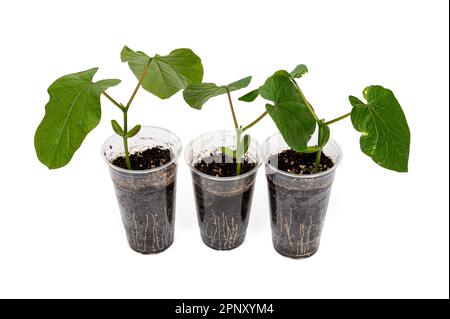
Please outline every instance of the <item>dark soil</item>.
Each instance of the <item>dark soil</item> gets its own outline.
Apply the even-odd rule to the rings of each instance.
[[[230,157],[220,152],[214,154],[212,153],[194,165],[194,168],[205,174],[218,177],[231,177],[236,176],[236,159]],[[241,163],[241,174],[245,174],[255,168],[256,164],[251,162],[247,159],[243,159],[245,160]]]
[[[282,152],[277,154],[270,157],[269,162],[276,166],[280,170],[290,173],[303,175],[314,174],[314,168],[316,157],[316,153],[300,153],[293,150],[286,150]],[[322,152],[321,156],[321,160],[319,168],[319,172],[325,171],[329,169],[334,165],[331,159]]]
[[[130,155],[130,159],[131,165],[132,170],[142,170],[153,169],[168,163],[171,159],[171,151],[160,146],[158,147],[154,147],[141,152],[137,152]],[[123,169],[127,169],[126,160],[125,156],[121,156],[116,158],[112,162],[112,164]]]

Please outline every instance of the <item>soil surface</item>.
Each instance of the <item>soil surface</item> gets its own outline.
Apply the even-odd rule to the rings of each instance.
[[[160,146],[158,147],[154,147],[141,152],[137,152],[130,155],[130,159],[131,165],[132,170],[142,170],[153,169],[168,163],[171,159],[171,151]],[[114,159],[111,163],[116,166],[127,170],[126,160],[125,156],[121,156]]]
[[[205,174],[218,177],[231,177],[236,176],[236,159],[230,157],[220,152],[216,153],[212,153],[194,165],[194,168]],[[255,168],[256,164],[251,162],[247,159],[243,159],[245,160],[241,163],[241,174],[245,174]]]
[[[272,156],[269,160],[269,162],[276,166],[281,170],[290,173],[303,175],[314,174],[314,166],[316,157],[316,153],[300,153],[293,150],[286,150],[282,152]],[[325,171],[329,169],[334,165],[331,159],[322,152],[320,165],[319,172]]]

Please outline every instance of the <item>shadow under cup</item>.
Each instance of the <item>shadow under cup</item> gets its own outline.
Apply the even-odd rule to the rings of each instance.
[[[246,156],[247,160],[256,164],[251,171],[241,175],[232,177],[218,177],[205,174],[194,168],[195,164],[222,147],[234,148],[236,144],[236,136],[234,132],[224,131],[218,131],[204,134],[191,141],[185,149],[185,159],[191,170],[198,219],[202,240],[208,247],[218,250],[231,250],[241,245],[245,239],[251,207],[254,188],[257,172],[261,162],[259,154],[259,145],[256,140],[252,139]]]
[[[273,244],[276,251],[285,256],[293,258],[303,258],[311,256],[318,250],[332,186],[336,170],[342,158],[342,152],[338,144],[332,138],[323,149],[324,154],[331,158],[334,164],[332,168],[320,173],[309,175],[300,175],[288,173],[278,169],[278,163],[269,161],[270,157],[290,148],[277,132],[266,140],[262,148],[262,157],[264,157],[271,215],[271,223]]]
[[[174,239],[174,232],[176,191],[177,161],[182,149],[181,141],[175,134],[165,129],[154,127],[142,127],[139,133],[129,140],[129,146],[130,154],[155,147],[162,147],[170,150],[171,160],[166,164],[153,169],[143,170],[129,170],[120,168],[111,164],[112,160],[119,156],[124,156],[123,140],[120,136],[114,135],[107,139],[102,148],[102,155],[109,168],[121,214],[129,245],[134,250],[143,254],[154,254],[166,250],[172,243]]]

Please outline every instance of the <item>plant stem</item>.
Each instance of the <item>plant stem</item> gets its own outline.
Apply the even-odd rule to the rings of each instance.
[[[232,116],[235,128],[237,129],[239,126],[238,127],[238,122],[236,116],[231,97],[230,92],[227,88],[226,90],[228,99]]]
[[[319,148],[316,153],[316,156],[314,165],[313,174],[318,173],[320,166],[321,157],[322,149],[323,145],[319,145],[322,142],[320,142],[322,139],[322,133],[321,126],[323,125],[323,121],[321,121],[319,125],[318,134],[318,146]]]
[[[128,143],[128,139],[126,136],[126,135],[128,131],[127,124],[128,126],[128,117],[127,115],[128,111],[126,108],[123,112],[123,120],[124,118],[123,131],[124,131],[123,140],[125,155],[127,168],[130,170],[132,169],[129,155]]]
[[[123,138],[123,142],[126,162],[127,168],[132,171],[131,164],[129,155],[128,142],[128,138],[126,135],[128,132],[128,111],[138,91],[141,86],[144,79],[148,72],[150,63],[147,63],[140,78],[139,79],[138,83],[133,92],[125,107],[120,106],[123,112],[123,117],[124,121],[123,128],[124,133]]]
[[[240,175],[241,169],[241,159],[239,154],[240,154],[239,150],[241,141],[240,140],[241,133],[239,131],[239,125],[236,116],[234,108],[231,97],[230,92],[227,88],[226,90],[228,99],[232,116],[235,129],[236,129],[236,176]]]
[[[149,69],[150,63],[147,63],[140,78],[139,79],[138,83],[133,92],[126,106],[127,111],[128,110],[138,91],[144,79],[147,74]]]
[[[316,153],[316,157],[314,166],[313,173],[318,173],[320,167],[321,155],[322,151],[320,148]]]
[[[243,152],[242,150],[243,146],[241,143],[241,135],[243,131],[240,129],[236,129],[236,174],[238,177],[241,173],[241,156],[243,156]]]
[[[239,161],[237,161],[236,166],[236,174],[238,177],[241,173],[241,162]]]
[[[266,111],[262,114],[255,120],[248,125],[243,128],[242,130],[245,131],[249,129],[255,125],[267,115],[269,113]]]
[[[323,124],[328,125],[335,123],[348,117],[351,115],[351,112],[348,113],[332,120],[328,121]]]
[[[124,109],[124,107],[114,99],[107,93],[105,92],[107,91],[104,91],[102,92],[105,97],[116,106],[121,110],[123,111]]]

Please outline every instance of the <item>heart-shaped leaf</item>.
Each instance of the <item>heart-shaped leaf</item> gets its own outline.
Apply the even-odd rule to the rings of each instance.
[[[315,130],[316,123],[313,117],[305,105],[300,102],[282,102],[275,105],[266,104],[266,109],[276,125],[289,147],[296,151],[301,152],[307,149],[307,145],[311,137]]]
[[[295,101],[302,102],[302,99],[294,85],[289,78],[279,74],[274,74],[266,80],[264,84],[259,88],[259,92],[262,97],[275,103],[286,102],[290,102]]]
[[[35,134],[34,143],[37,155],[40,161],[51,169],[59,168],[66,165],[70,160],[89,132],[97,126],[101,117],[100,95],[104,90],[121,82],[116,79],[102,80],[95,83],[91,81],[98,69],[94,68],[89,70],[77,73],[66,75],[56,80],[48,89],[50,99],[45,108],[45,116],[37,129]]]
[[[400,172],[408,172],[408,165],[410,142],[410,131],[403,111],[399,103],[391,91],[381,86],[369,86],[362,92],[367,104],[352,96],[348,97],[353,107],[351,114],[352,124],[356,130],[363,133],[360,139],[361,150],[367,155],[371,157],[376,163],[385,168]]]
[[[217,96],[228,93],[226,91],[232,92],[246,87],[250,84],[252,76],[249,76],[232,83],[225,85],[219,86],[213,83],[207,83],[189,84],[183,92],[183,96],[187,104],[196,109],[200,110],[204,104],[211,98]]]
[[[265,84],[259,88],[260,95],[264,98],[272,101],[276,104],[267,104],[266,108],[269,114],[277,126],[284,139],[289,146],[296,151],[303,151],[307,149],[307,145],[311,137],[315,130],[316,122],[290,78],[279,74],[275,74],[266,80]]]
[[[156,55],[152,58],[140,51],[134,51],[125,46],[121,53],[121,58],[122,62],[128,62],[130,68],[138,80],[142,75],[146,66],[149,62],[149,69],[147,74],[144,78],[142,85],[143,88],[153,94],[163,99],[169,98],[180,90],[192,83],[201,83],[203,76],[203,67],[201,63],[201,59],[190,49],[176,49],[166,56]]]
[[[302,76],[308,72],[306,65],[302,64],[300,64],[291,72],[290,73],[285,70],[279,70],[274,73],[273,76],[280,76],[289,79],[293,79],[302,77]],[[253,102],[260,94],[260,93],[259,89],[256,89],[240,97],[239,100],[246,102]]]

